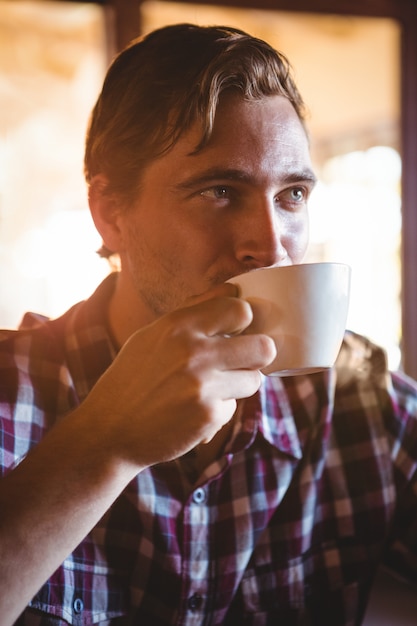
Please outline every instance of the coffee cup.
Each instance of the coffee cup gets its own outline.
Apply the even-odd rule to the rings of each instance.
[[[312,373],[333,367],[340,349],[346,325],[349,303],[351,270],[348,265],[340,263],[322,262],[257,269],[235,277],[227,281],[238,285],[240,292],[240,296],[249,302],[253,311],[253,321],[245,332],[268,334],[274,340],[277,352],[276,359],[261,372],[268,375],[285,376]]]

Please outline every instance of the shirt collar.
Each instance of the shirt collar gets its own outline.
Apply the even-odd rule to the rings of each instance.
[[[242,412],[242,428],[245,433],[252,432],[252,440],[257,432],[267,441],[281,452],[296,459],[302,458],[304,449],[313,432],[320,428],[322,445],[326,445],[331,417],[335,383],[335,374],[332,369],[312,375],[289,377],[264,377],[259,391],[253,396],[245,400]]]
[[[93,386],[115,358],[117,351],[109,331],[107,318],[109,302],[116,283],[116,274],[110,274],[98,287],[89,299],[76,305],[65,314],[66,322],[65,334],[67,361],[78,397],[81,402],[87,396]]]

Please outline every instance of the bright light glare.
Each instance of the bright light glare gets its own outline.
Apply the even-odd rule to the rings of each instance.
[[[13,260],[24,280],[36,280],[44,285],[44,291],[47,296],[46,309],[49,315],[56,316],[63,312],[78,300],[88,297],[98,284],[110,270],[106,261],[99,258],[95,251],[100,245],[101,241],[87,210],[61,211],[51,215],[42,228],[36,228],[24,232],[15,245],[13,253]]]
[[[328,260],[348,263],[352,268],[352,288],[348,327],[355,331],[366,335],[386,349],[391,367],[398,367],[400,359],[401,319],[400,284],[401,206],[400,190],[401,160],[399,155],[394,149],[387,147],[375,147],[365,151],[357,151],[330,159],[325,165],[320,175],[321,181],[312,197],[310,206],[311,224],[310,238],[311,242],[308,260]]]

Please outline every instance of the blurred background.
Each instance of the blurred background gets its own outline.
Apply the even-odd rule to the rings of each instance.
[[[401,31],[399,22],[391,18],[337,15],[152,1],[139,2],[138,27],[142,33],[164,24],[187,21],[203,24],[231,24],[265,39],[288,56],[294,68],[295,76],[308,107],[313,160],[320,182],[311,199],[311,242],[307,260],[348,262],[353,268],[352,295],[348,326],[386,347],[391,367],[400,367],[403,341],[402,310],[402,249],[400,65]],[[118,46],[114,32],[115,16],[101,3],[32,0],[0,0],[0,327],[15,328],[27,309],[55,317],[75,302],[88,296],[109,270],[107,262],[96,255],[100,242],[89,215],[82,169],[85,127],[108,65]]]

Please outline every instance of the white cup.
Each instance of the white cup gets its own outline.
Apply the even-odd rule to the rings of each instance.
[[[254,319],[246,332],[266,334],[273,338],[278,352],[274,361],[261,372],[268,375],[283,376],[311,373],[332,367],[337,357],[343,338],[348,314],[351,270],[349,266],[341,263],[309,263],[303,264],[254,270],[233,278],[228,281],[239,286],[241,297],[249,301],[253,311]]]

